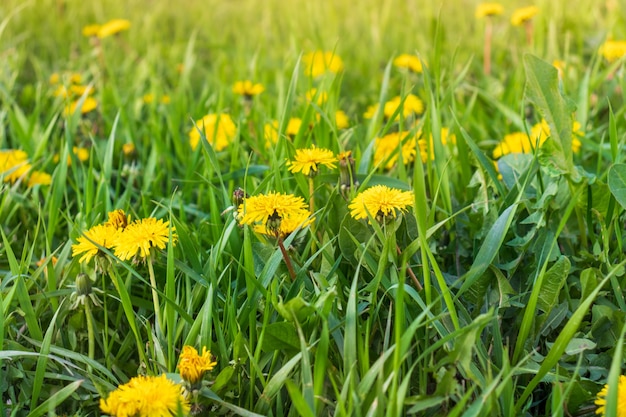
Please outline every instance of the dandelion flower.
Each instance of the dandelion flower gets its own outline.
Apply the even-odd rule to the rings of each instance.
[[[612,63],[625,56],[626,56],[626,40],[608,40],[602,44],[599,50],[600,55],[601,55],[608,61],[606,62]]]
[[[108,213],[108,221],[104,224],[113,227],[117,230],[124,230],[131,222],[131,218],[130,214],[127,215],[122,209],[118,209]]]
[[[123,232],[119,234],[114,246],[114,251],[115,255],[122,260],[128,260],[137,256],[144,258],[149,257],[152,248],[165,249],[166,245],[169,240],[169,231],[170,227],[169,222],[161,219],[149,218],[144,218],[127,225]],[[175,242],[177,238],[174,227],[172,225],[172,242]]]
[[[530,137],[526,133],[520,132],[514,132],[504,136],[503,140],[499,143],[493,151],[492,156],[496,159],[508,154],[519,153],[531,153],[535,146],[535,143],[532,143]]]
[[[101,25],[97,24],[89,24],[91,25],[87,25],[82,28],[82,32],[83,36],[89,37],[93,37],[97,36],[99,31],[100,31]]]
[[[617,390],[617,417],[626,417],[626,376],[622,375],[619,378]],[[609,384],[606,384],[598,394],[595,403],[598,407],[595,413],[604,417],[606,416],[606,397],[608,393]]]
[[[81,100],[76,100],[71,103],[64,108],[64,116],[70,116],[74,114],[79,107],[81,114],[86,114],[92,111],[97,108],[98,104],[97,100],[91,97],[86,97],[81,105]]]
[[[342,130],[340,129],[345,129],[349,127],[349,121],[348,117],[344,111],[340,110],[339,110],[335,112],[335,121],[337,129]]]
[[[56,73],[51,74],[49,78],[49,82],[51,85],[55,85],[59,83],[60,81],[60,77],[59,73],[54,72]]]
[[[0,177],[4,177],[4,182],[9,182],[14,183],[26,175],[31,170],[32,166],[28,161],[28,157],[25,151],[9,149],[7,150],[0,150]]]
[[[255,231],[274,236],[285,236],[297,229],[299,227],[305,227],[313,222],[311,215],[307,208],[303,198],[288,194],[271,192],[265,195],[262,194],[246,198],[242,204],[238,206],[238,219],[241,224],[249,225],[254,227]]]
[[[179,410],[187,414],[190,408],[182,393],[181,386],[168,379],[164,374],[157,377],[145,376],[138,376],[131,379],[128,383],[121,385],[106,398],[100,400],[100,407],[101,411],[112,416],[121,417],[167,417],[179,415]]]
[[[258,95],[265,91],[265,89],[263,85],[259,83],[256,84],[249,80],[243,81],[238,81],[234,84],[232,89],[233,93],[244,96],[246,99],[250,99],[254,96]]]
[[[28,187],[32,187],[36,185],[49,185],[52,183],[52,179],[51,175],[45,172],[37,171],[33,171],[30,175],[28,183]]]
[[[532,19],[536,15],[538,14],[539,10],[537,6],[527,6],[529,7],[524,7],[516,9],[513,13],[511,17],[511,24],[514,26],[522,26],[526,22]]]
[[[500,3],[482,3],[478,5],[475,11],[475,16],[477,19],[485,17],[500,15],[504,13],[504,8]]]
[[[431,132],[429,143],[423,138],[418,140],[418,144],[420,148],[420,152],[421,158],[423,163],[426,163],[429,155],[431,161],[435,159],[434,146],[434,138]],[[450,134],[448,128],[444,127],[441,129],[440,138],[442,146],[446,146],[449,140],[452,144],[456,144],[456,137],[454,134]]]
[[[393,64],[395,67],[403,69],[407,69],[415,73],[422,73],[423,70],[421,61],[417,56],[410,54],[402,54],[394,59]]]
[[[414,161],[416,156],[416,136],[408,137],[409,133],[407,132],[393,132],[382,137],[376,138],[374,146],[374,164],[377,165],[381,164],[386,161],[385,169],[392,169],[396,164],[399,157],[399,148],[402,155],[402,160],[404,164],[408,164]]]
[[[304,65],[305,73],[309,76],[314,78],[319,76],[328,71],[334,73],[338,73],[342,71],[344,66],[340,57],[332,52],[326,51],[317,51],[305,54],[302,58]]]
[[[278,121],[274,120],[273,121],[265,123],[264,128],[264,134],[265,144],[266,148],[270,147],[278,142],[278,127],[279,129]]]
[[[317,174],[319,164],[324,165],[329,168],[335,168],[337,160],[332,151],[326,149],[313,147],[308,149],[297,149],[293,160],[287,163],[289,171],[294,173],[301,172],[305,175],[309,175],[311,176]]]
[[[383,114],[386,119],[390,119],[400,107],[400,110],[396,116],[395,120],[398,120],[401,113],[404,118],[406,118],[414,114],[421,114],[424,110],[424,104],[418,97],[412,94],[408,94],[404,99],[401,96],[397,96],[386,102],[383,109]],[[373,118],[378,110],[378,104],[372,106],[369,106],[363,117],[369,120]]]
[[[327,100],[328,99],[328,95],[327,93],[323,91],[318,93],[318,90],[315,88],[313,88],[306,92],[305,96],[307,101],[312,103],[315,99],[315,103],[320,106],[324,104]]]
[[[153,93],[147,93],[142,96],[142,100],[144,104],[152,104],[154,101],[155,97]]]
[[[204,347],[202,349],[202,355],[199,355],[197,351],[193,346],[184,346],[179,358],[178,369],[182,378],[191,384],[195,384],[202,379],[204,373],[213,369],[218,362],[211,360],[211,352]]]
[[[101,247],[108,249],[111,249],[115,243],[116,244],[118,235],[116,227],[106,224],[100,224],[102,225],[97,225],[84,232],[83,235],[77,238],[77,243],[72,246],[72,256],[82,255],[78,262],[83,263],[88,263],[96,256],[105,256],[105,253],[101,251]]]
[[[413,206],[414,196],[412,192],[408,191],[403,191],[382,185],[376,185],[358,194],[349,205],[352,217],[358,220],[368,218],[368,213],[380,222],[396,217],[399,212],[407,211],[407,207]]]
[[[288,124],[286,130],[286,134],[289,136],[293,137],[297,135],[300,129],[302,122],[301,118],[293,117],[288,121]]]
[[[125,156],[129,156],[133,155],[136,151],[136,148],[134,144],[132,143],[126,143],[122,145],[122,151]]]
[[[195,150],[197,147],[201,138],[201,131],[207,140],[214,148],[217,152],[224,150],[232,141],[235,136],[237,130],[236,126],[231,118],[228,114],[208,114],[196,122],[194,127],[189,132],[189,138],[192,149]]]
[[[113,19],[101,25],[97,32],[96,36],[101,39],[112,36],[121,32],[129,29],[131,25],[131,21],[124,19]]]

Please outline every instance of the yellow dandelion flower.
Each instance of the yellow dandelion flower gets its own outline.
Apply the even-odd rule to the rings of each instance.
[[[318,93],[318,90],[315,88],[313,88],[308,91],[307,91],[305,95],[306,99],[308,102],[312,102],[314,99],[316,104],[320,106],[327,102],[328,97],[327,93],[323,91]]]
[[[131,25],[131,21],[124,19],[113,19],[101,25],[97,32],[96,36],[101,39],[115,35],[121,32],[129,29]]]
[[[162,96],[160,100],[161,104],[169,104],[171,101],[171,97],[168,95],[166,94]]]
[[[105,225],[114,227],[116,231],[123,230],[131,223],[131,218],[130,214],[127,215],[122,209],[118,209],[108,213],[108,220]]]
[[[617,415],[614,417],[626,417],[626,376],[622,375],[619,378],[617,390]],[[608,393],[608,383],[598,392],[595,402],[598,407],[596,411],[596,414],[606,417],[606,397]]]
[[[385,169],[390,169],[394,167],[399,159],[399,150],[402,155],[402,160],[404,164],[408,164],[414,161],[416,156],[416,136],[409,137],[409,132],[394,132],[375,139],[374,150],[374,164],[377,165],[381,164],[386,161]]]
[[[180,412],[189,413],[190,407],[182,393],[181,386],[168,379],[163,373],[159,377],[145,376],[138,376],[131,379],[128,383],[121,385],[105,399],[100,399],[100,410],[109,415],[119,417],[164,417],[177,416]]]
[[[211,352],[204,347],[202,349],[202,355],[199,355],[197,350],[194,347],[186,345],[184,346],[179,358],[178,369],[182,378],[193,385],[200,381],[205,373],[213,369],[218,362],[212,360],[211,356]]]
[[[236,134],[237,128],[235,124],[229,115],[224,114],[209,114],[197,121],[195,126],[189,132],[190,145],[194,151],[197,147],[201,138],[201,132],[203,132],[205,138],[214,148],[217,152],[224,150],[232,141]]]
[[[402,54],[397,57],[393,60],[393,65],[397,67],[397,68],[406,69],[416,73],[420,73],[423,71],[422,64],[420,60],[417,56],[409,54]]]
[[[33,171],[30,175],[28,183],[28,187],[32,187],[36,185],[49,185],[52,183],[52,179],[51,175],[45,172],[37,171]]]
[[[412,192],[408,191],[403,191],[382,185],[376,185],[358,194],[349,205],[352,217],[358,220],[368,218],[368,214],[375,218],[380,222],[390,218],[395,218],[399,212],[403,212],[414,203],[414,196]]]
[[[122,151],[125,156],[130,156],[134,154],[136,150],[136,148],[134,144],[132,143],[126,143],[122,145]]]
[[[97,36],[99,31],[100,31],[101,25],[97,24],[89,24],[91,25],[87,25],[82,28],[82,32],[83,36],[90,37],[92,37]]]
[[[92,258],[96,256],[105,256],[104,252],[101,251],[101,246],[110,250],[117,241],[118,234],[116,228],[107,224],[100,224],[102,225],[97,225],[84,232],[83,235],[77,238],[77,243],[72,246],[72,256],[82,255],[78,262],[83,263],[89,263]]]
[[[334,73],[338,73],[342,71],[344,67],[343,62],[339,56],[329,51],[315,51],[303,55],[302,60],[304,66],[305,74],[314,78],[319,76],[328,71]]]
[[[427,143],[425,139],[419,139],[418,144],[420,148],[420,152],[421,158],[423,163],[426,163],[429,155],[430,155],[430,160],[435,160],[434,145],[434,138],[431,132],[430,141]],[[446,146],[449,140],[452,144],[456,144],[456,137],[454,134],[450,134],[449,129],[445,127],[441,128],[440,138],[442,146]]]
[[[88,148],[80,147],[73,147],[72,150],[79,160],[79,161],[84,162],[88,160],[89,158],[89,150]]]
[[[278,131],[279,125],[278,121],[275,120],[270,122],[265,123],[264,128],[264,134],[265,144],[266,148],[272,146],[278,142]]]
[[[154,101],[155,97],[153,93],[147,93],[142,96],[142,100],[144,104],[152,104]]]
[[[80,73],[74,72],[75,73],[71,73],[69,77],[69,80],[71,84],[80,84],[82,81],[82,76]]]
[[[514,26],[522,26],[526,22],[532,19],[536,15],[537,15],[540,9],[536,6],[527,6],[529,7],[524,7],[516,9],[513,13],[511,17],[511,24]]]
[[[51,85],[55,85],[59,83],[60,81],[60,77],[59,73],[55,73],[57,72],[53,73],[52,73],[49,78],[49,82]]]
[[[349,121],[348,117],[344,111],[340,110],[339,110],[335,112],[335,121],[337,129],[342,130],[340,129],[345,129],[349,127]]]
[[[326,149],[314,147],[307,149],[297,149],[293,160],[287,163],[289,171],[294,173],[301,172],[305,175],[316,175],[320,164],[330,168],[336,167],[337,160],[332,151]]]
[[[485,17],[500,15],[504,13],[504,7],[500,3],[496,3],[490,2],[492,3],[482,3],[478,5],[475,11],[475,16],[477,19]]]
[[[97,108],[98,104],[97,100],[91,97],[86,97],[80,106],[80,110],[81,114],[85,114],[90,112]],[[64,108],[64,116],[70,116],[74,114],[79,107],[80,100],[75,100]]]
[[[286,134],[289,136],[293,137],[297,135],[300,129],[302,122],[301,118],[293,117],[288,121],[288,124],[286,130]]]
[[[128,260],[137,256],[144,258],[148,257],[153,248],[164,249],[169,240],[170,229],[169,222],[154,218],[144,218],[127,225],[123,232],[119,234],[114,246],[114,253],[120,260]],[[174,226],[172,226],[172,242],[176,242],[177,238]]]
[[[514,132],[504,136],[503,140],[497,145],[492,154],[495,159],[508,154],[517,153],[531,153],[535,147],[535,143],[531,143],[531,139],[526,133],[520,132]]]
[[[254,83],[248,79],[244,81],[239,81],[235,82],[232,89],[233,93],[244,96],[245,98],[250,99],[254,96],[258,95],[265,91],[265,89],[263,85],[259,83]]]
[[[626,56],[626,40],[607,40],[600,46],[599,53],[608,61],[606,62],[612,63],[625,56]]]
[[[238,207],[238,219],[241,224],[250,225],[258,232],[274,236],[285,236],[300,227],[305,227],[311,224],[314,220],[311,215],[303,198],[288,194],[271,192],[265,195],[262,194],[245,198],[244,202]]]
[[[86,94],[90,95],[94,93],[95,92],[94,88],[90,86],[80,85],[74,85],[70,86],[70,92],[73,96],[77,96],[79,97],[86,93]]]
[[[406,118],[414,114],[420,115],[424,110],[424,104],[418,97],[412,94],[408,94],[404,99],[401,96],[397,96],[386,102],[383,109],[383,114],[386,119],[390,119],[401,106],[401,109],[396,116],[395,121],[399,120],[401,113],[404,118]],[[372,106],[369,106],[367,110],[364,114],[364,118],[369,119],[374,117],[378,109],[378,103]]]
[[[0,177],[3,177],[4,181],[14,183],[25,176],[32,169],[32,165],[28,161],[28,157],[25,151],[9,149],[7,150],[0,150]]]

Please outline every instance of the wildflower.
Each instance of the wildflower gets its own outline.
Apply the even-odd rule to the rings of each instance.
[[[559,60],[553,60],[552,65],[556,68],[558,72],[559,78],[562,78],[565,70],[566,65],[565,61]]]
[[[503,140],[497,145],[492,154],[495,159],[508,154],[517,153],[531,153],[535,146],[535,143],[531,143],[530,137],[526,133],[520,132],[514,132],[504,136]]]
[[[607,40],[600,46],[599,53],[608,61],[606,62],[612,63],[625,56],[626,56],[626,40]]]
[[[81,100],[76,100],[71,103],[64,108],[64,116],[70,116],[74,114],[79,107],[81,114],[86,114],[94,110],[98,105],[98,101],[91,97],[86,97],[81,105]]]
[[[418,97],[412,94],[408,94],[404,99],[400,96],[397,96],[388,101],[384,105],[383,112],[385,119],[390,119],[396,112],[399,108],[401,109],[396,116],[395,120],[398,120],[401,114],[405,119],[414,114],[421,114],[424,110],[424,104]],[[369,107],[364,115],[365,119],[370,119],[374,117],[378,109],[378,104]]]
[[[475,12],[475,16],[477,19],[485,17],[500,15],[504,13],[504,8],[501,4],[497,3],[482,3],[477,6]]]
[[[278,130],[279,126],[278,121],[275,120],[270,122],[265,123],[264,128],[264,132],[265,146],[268,147],[278,142]]]
[[[99,31],[100,31],[101,25],[97,24],[89,24],[91,25],[87,25],[82,28],[82,32],[83,36],[89,37],[93,37],[97,36]]]
[[[131,24],[130,20],[120,19],[114,19],[107,22],[100,26],[96,35],[100,39],[115,35],[130,28]]]
[[[4,182],[9,182],[14,183],[26,175],[31,170],[32,166],[28,161],[28,157],[25,151],[8,149],[9,150],[0,150],[0,176],[4,178]]]
[[[129,156],[133,155],[136,151],[136,148],[134,144],[132,143],[126,143],[122,145],[122,151],[125,156]]]
[[[120,231],[125,229],[131,222],[131,218],[130,214],[127,215],[122,209],[118,209],[108,213],[108,220],[104,225],[112,226],[115,230]]]
[[[243,203],[238,208],[238,218],[241,224],[249,225],[253,226],[255,231],[274,236],[285,236],[291,233],[299,227],[305,227],[311,224],[313,221],[311,214],[307,209],[303,198],[288,194],[271,192],[265,195],[259,195],[246,198]]]
[[[426,163],[429,155],[430,155],[430,160],[435,160],[434,147],[434,140],[432,132],[430,136],[430,141],[427,143],[425,139],[422,138],[418,140],[418,144],[420,148],[420,155],[423,163]],[[442,146],[446,146],[449,139],[452,144],[456,144],[456,136],[449,133],[449,129],[445,127],[441,128],[440,138]]]
[[[334,73],[338,73],[342,71],[344,66],[340,57],[332,52],[326,51],[317,51],[305,54],[302,58],[302,62],[304,62],[305,74],[314,78],[319,76],[328,71]]]
[[[398,212],[406,211],[408,207],[413,205],[414,196],[412,192],[408,191],[403,191],[382,185],[376,185],[358,194],[349,205],[352,217],[358,220],[368,218],[368,213],[381,223],[391,218],[395,218]]]
[[[313,147],[308,149],[297,149],[293,160],[288,162],[289,171],[296,173],[297,172],[301,172],[305,175],[313,176],[317,174],[319,165],[322,164],[329,168],[335,168],[337,160],[332,151],[326,149]]]
[[[626,376],[622,375],[619,378],[617,390],[617,417],[626,417]],[[595,403],[598,407],[595,413],[604,417],[606,417],[606,397],[608,393],[609,384],[605,384],[603,388],[598,393],[596,398]]]
[[[236,126],[231,118],[228,114],[209,114],[197,121],[195,126],[189,132],[190,145],[194,151],[197,147],[201,137],[201,131],[208,142],[212,145],[217,152],[221,151],[227,147],[232,141],[235,136],[237,130]]]
[[[211,360],[211,352],[204,347],[202,349],[202,355],[199,355],[197,350],[194,347],[186,345],[184,346],[179,358],[178,368],[181,377],[192,385],[195,384],[201,380],[205,372],[212,370],[218,362]]]
[[[233,93],[244,96],[248,100],[255,96],[260,94],[266,90],[263,85],[259,83],[254,83],[248,80],[244,81],[238,81],[234,84],[232,89]]]
[[[154,98],[155,98],[153,93],[148,93],[144,95],[143,94],[142,100],[144,104],[151,104],[154,102]]]
[[[32,187],[36,185],[50,185],[52,181],[52,178],[50,174],[44,172],[38,171],[33,171],[30,175],[28,183],[28,187]]]
[[[102,412],[118,417],[166,417],[179,415],[179,412],[188,413],[190,408],[182,393],[181,387],[163,374],[157,377],[147,376],[138,376],[131,379],[128,383],[121,385],[106,398],[100,400],[100,408]]]
[[[340,129],[345,129],[349,127],[349,120],[345,112],[341,110],[339,110],[335,112],[335,121],[337,129],[342,130]]]
[[[165,249],[166,244],[169,240],[169,231],[170,227],[169,222],[161,219],[149,218],[144,218],[127,225],[123,232],[119,234],[114,245],[114,253],[120,260],[128,260],[137,256],[144,258],[149,256],[153,248]],[[176,242],[177,238],[174,226],[172,226],[172,242]]]
[[[55,85],[59,83],[60,81],[60,77],[59,73],[54,72],[56,73],[51,74],[49,78],[49,82],[51,85]]]
[[[420,73],[423,71],[422,64],[420,60],[417,56],[409,54],[402,54],[397,57],[393,60],[393,65],[397,67],[397,68],[406,69],[415,73]]]
[[[160,100],[161,104],[169,104],[171,101],[171,97],[168,95],[166,94],[162,96]]]
[[[286,130],[286,134],[289,136],[293,137],[297,135],[300,129],[302,122],[301,118],[293,117],[288,121],[288,124]]]
[[[525,24],[525,22],[530,21],[539,11],[538,7],[534,6],[527,6],[529,7],[524,7],[516,9],[513,13],[511,17],[511,24],[514,26],[521,26]]]
[[[399,155],[398,150],[400,149],[403,163],[408,164],[414,161],[416,156],[416,135],[409,137],[409,132],[394,132],[379,138],[376,138],[374,146],[374,164],[378,165],[386,161],[385,169],[390,169],[394,167],[397,162]]]
[[[316,104],[320,106],[324,104],[327,100],[328,99],[328,95],[327,93],[323,91],[318,93],[318,90],[315,88],[313,88],[308,91],[307,92],[305,96],[308,102],[312,102],[314,99]]]
[[[104,257],[105,255],[101,248],[111,249],[117,241],[118,234],[116,227],[106,224],[100,224],[102,225],[97,225],[84,232],[83,235],[77,238],[77,243],[72,246],[72,256],[82,255],[78,262],[82,263],[89,263],[93,257]]]

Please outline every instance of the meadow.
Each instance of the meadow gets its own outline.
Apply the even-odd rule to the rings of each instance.
[[[625,121],[626,5],[616,0],[547,0],[482,3],[472,0],[359,0],[202,0],[114,0],[87,2],[74,0],[3,0],[0,9],[0,415],[5,416],[389,416],[626,416],[625,336],[626,320],[624,232],[626,200]]]

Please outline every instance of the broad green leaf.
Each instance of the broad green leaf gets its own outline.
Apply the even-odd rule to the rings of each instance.
[[[549,313],[558,301],[559,294],[569,273],[571,263],[567,257],[561,256],[553,266],[547,271],[543,280],[538,300],[537,307],[545,313]]]
[[[577,355],[587,350],[591,350],[595,348],[597,344],[592,341],[588,339],[582,338],[574,338],[569,341],[565,350],[565,353],[569,355]]]
[[[295,352],[299,350],[300,344],[296,330],[293,324],[289,322],[279,322],[275,323],[272,323],[264,327],[263,342],[262,349],[267,352],[278,350],[283,350]]]
[[[622,208],[626,208],[626,164],[615,164],[609,169],[608,174],[608,183],[609,189],[611,193],[622,207]]]

